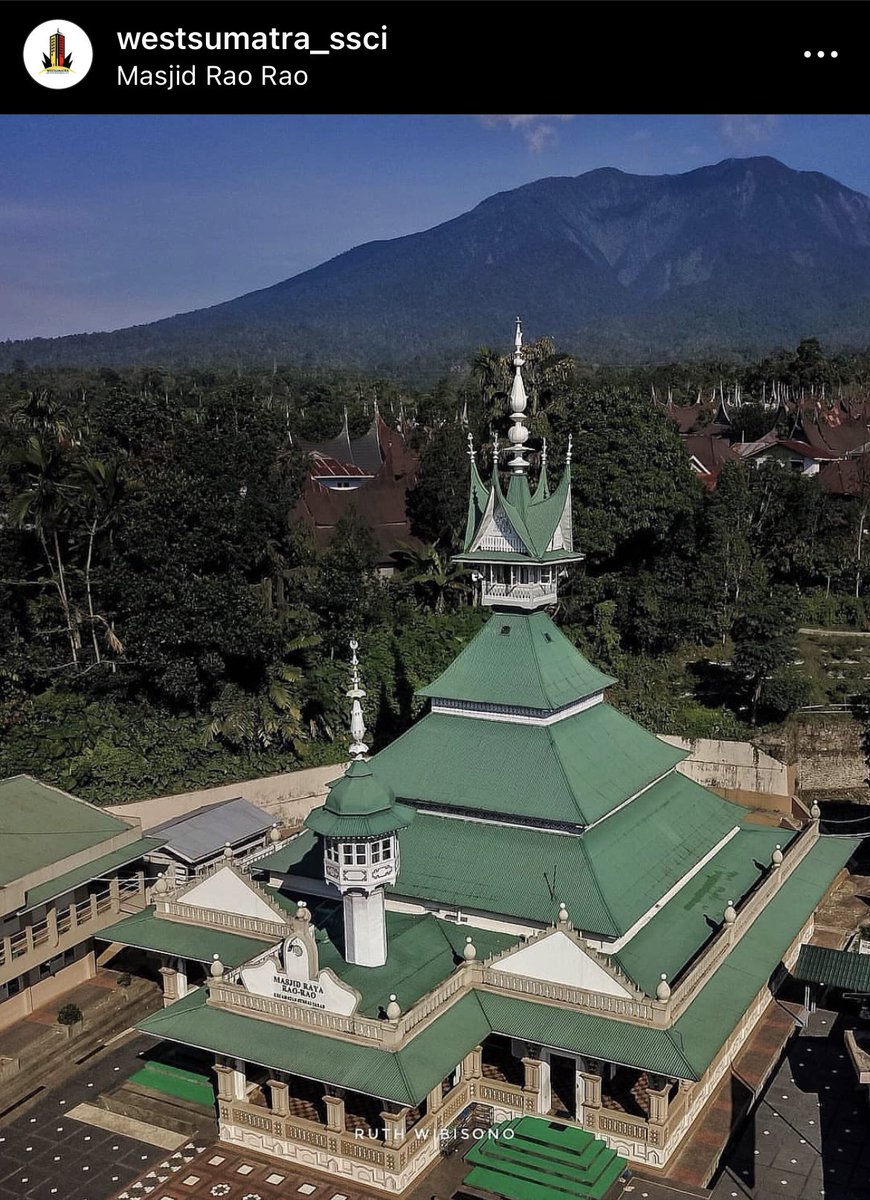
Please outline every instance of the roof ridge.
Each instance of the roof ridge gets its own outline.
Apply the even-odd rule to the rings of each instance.
[[[538,651],[538,647],[535,640],[532,619],[526,622],[527,635],[530,641],[533,659],[537,673],[542,695],[551,705],[552,703],[548,688],[545,684]],[[533,617],[539,615],[534,612]]]

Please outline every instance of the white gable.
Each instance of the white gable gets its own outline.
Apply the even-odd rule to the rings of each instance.
[[[512,526],[503,509],[497,507],[489,519],[484,521],[473,549],[528,553],[526,546]]]
[[[193,907],[263,919],[273,922],[280,920],[278,913],[269,905],[257,888],[239,876],[229,865],[221,868],[198,883],[194,884],[176,897],[182,903]]]
[[[493,969],[541,981],[552,982],[618,997],[630,997],[631,993],[569,937],[561,931],[555,931],[552,935],[539,939],[491,964]]]

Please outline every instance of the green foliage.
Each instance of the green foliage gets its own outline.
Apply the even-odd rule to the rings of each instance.
[[[811,679],[797,668],[788,666],[776,669],[762,684],[759,700],[760,706],[773,720],[779,721],[783,720],[799,708],[811,704],[814,694],[814,687]]]
[[[79,1006],[74,1003],[67,1003],[58,1010],[57,1017],[58,1022],[63,1026],[70,1027],[83,1021],[83,1014]]]

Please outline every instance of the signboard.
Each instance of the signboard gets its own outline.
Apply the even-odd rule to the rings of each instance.
[[[357,992],[345,984],[329,969],[319,970],[316,945],[310,933],[292,934],[282,943],[279,962],[276,950],[253,965],[241,969],[241,980],[246,989],[253,993],[303,1006],[348,1016],[356,1009],[360,998]]]

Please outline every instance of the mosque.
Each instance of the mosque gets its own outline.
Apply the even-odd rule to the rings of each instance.
[[[626,1162],[665,1169],[771,1006],[779,986],[813,931],[814,910],[855,846],[853,840],[821,838],[816,806],[799,828],[774,827],[675,770],[687,752],[661,741],[608,704],[612,680],[580,655],[549,616],[565,567],[581,558],[571,530],[570,448],[560,479],[552,481],[545,462],[533,487],[528,459],[522,335],[518,321],[510,399],[511,453],[504,478],[497,448],[489,472],[480,471],[471,447],[468,518],[462,554],[491,617],[442,675],[421,690],[429,709],[404,735],[370,758],[364,739],[361,664],[353,645],[351,764],[297,835],[273,844],[243,870],[229,858],[180,888],[160,880],[150,909],[104,930],[103,939],[149,947],[162,957],[166,1007],[139,1025],[146,1032],[213,1056],[220,1140],[378,1192],[402,1194],[438,1159],[444,1139],[472,1117],[485,1124],[537,1117],[548,1130],[581,1132],[606,1150],[598,1180],[602,1194]],[[499,1192],[498,1165],[480,1183]]]

